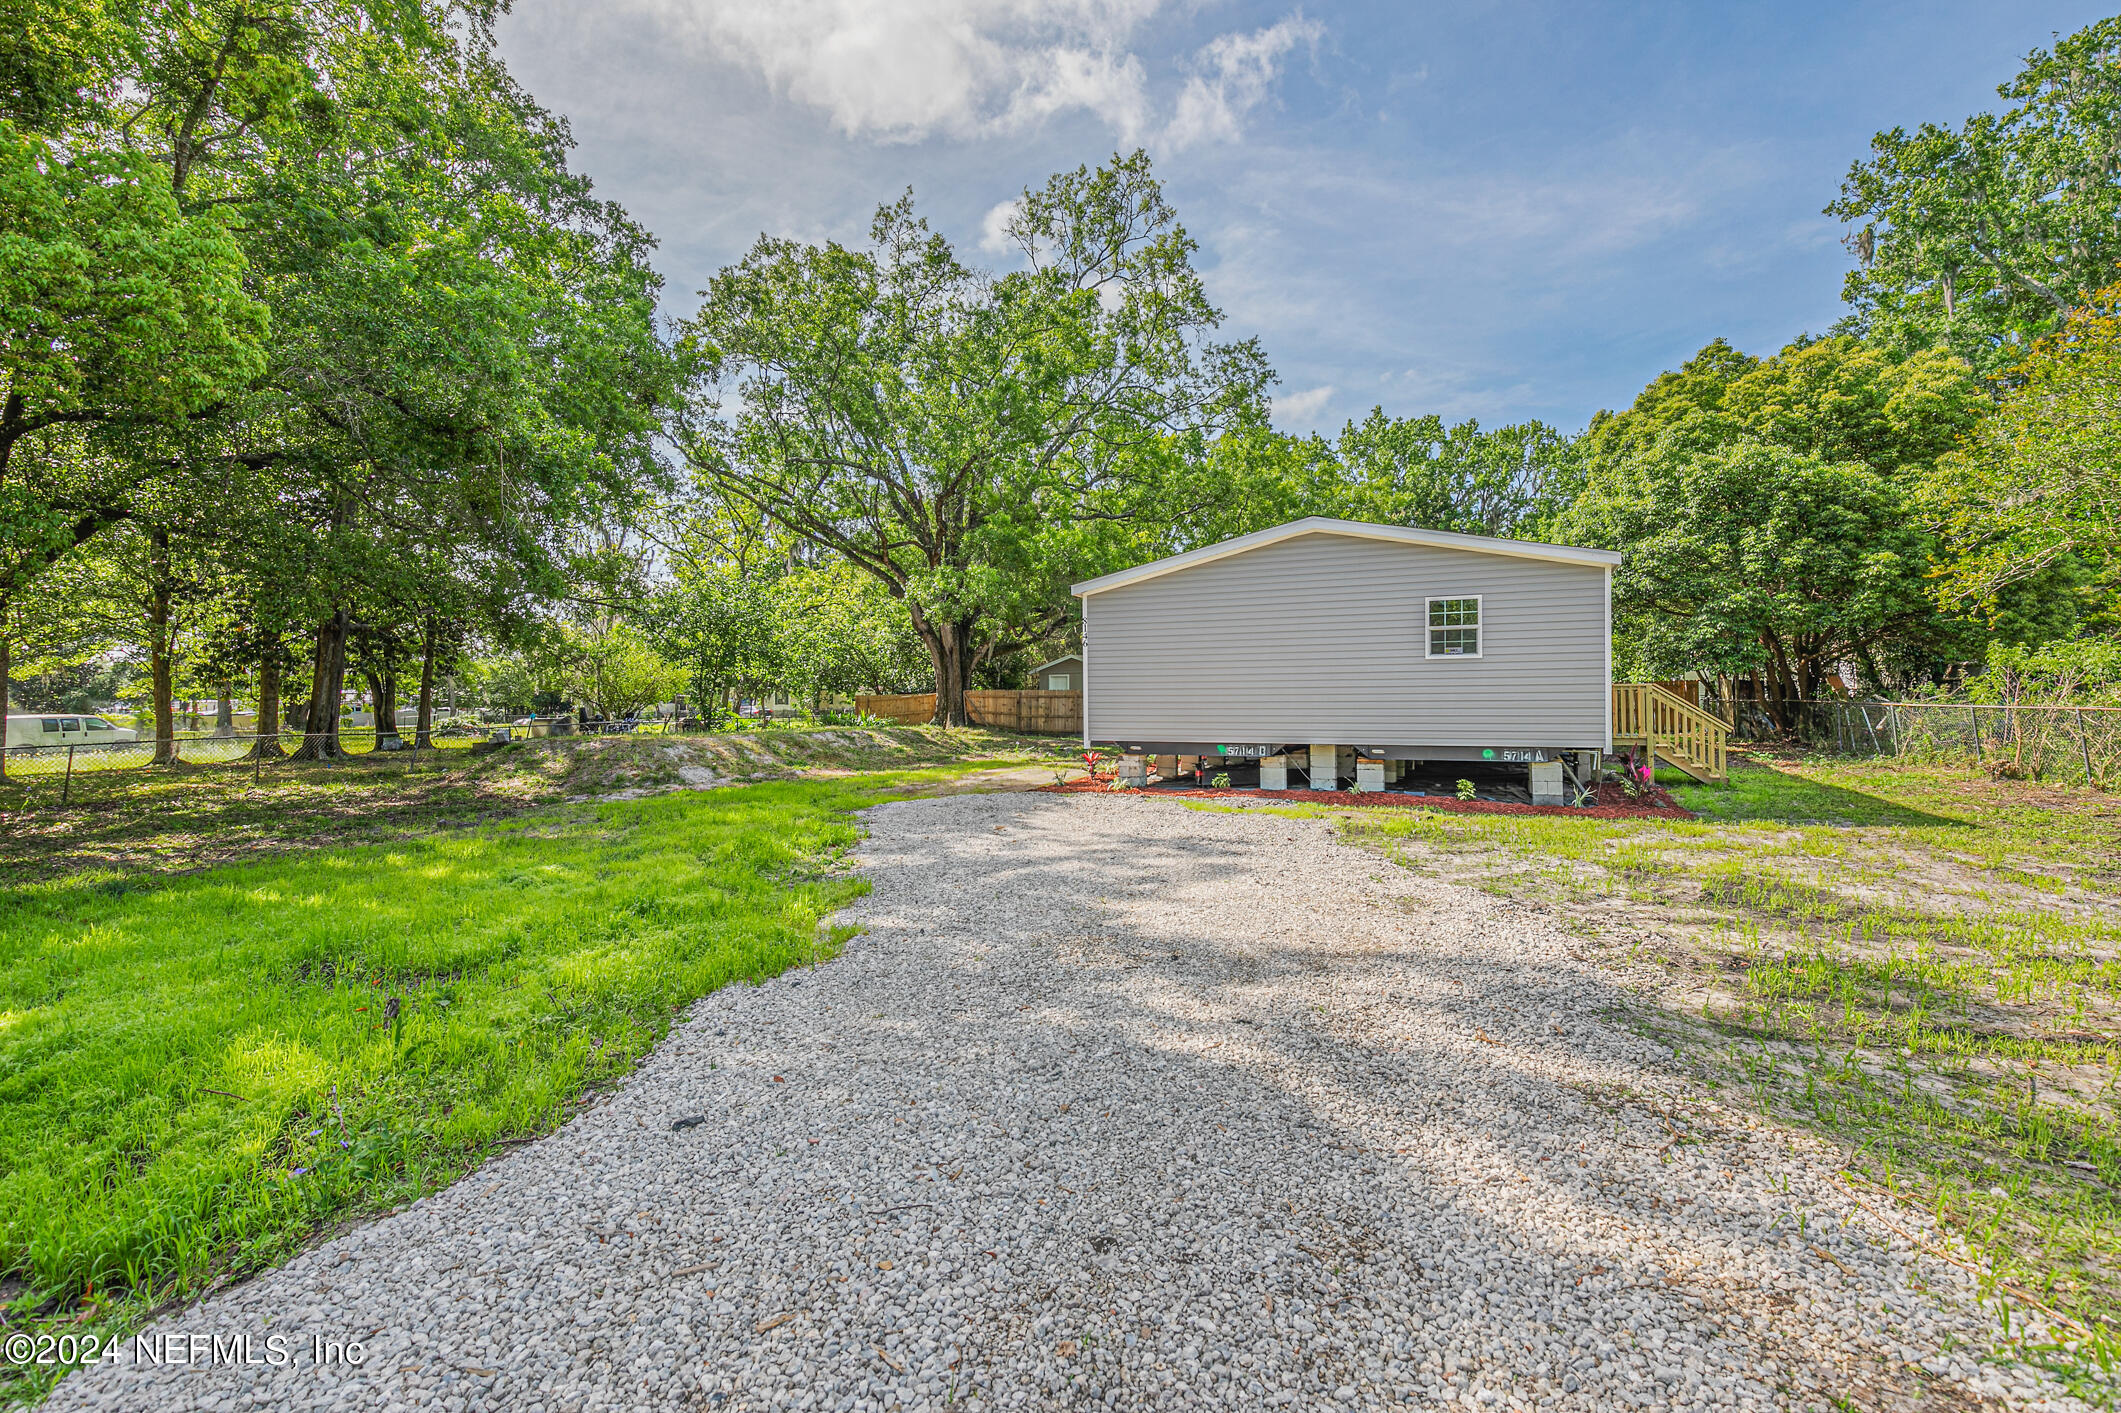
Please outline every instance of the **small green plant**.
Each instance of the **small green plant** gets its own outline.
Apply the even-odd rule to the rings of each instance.
[[[1085,778],[1091,782],[1110,781],[1117,777],[1119,761],[1098,749],[1093,748],[1080,753],[1081,767],[1085,773]]]
[[[1230,788],[1232,783],[1230,775],[1226,772],[1221,772],[1213,776],[1210,783],[1213,788],[1224,789]]]
[[[1456,782],[1456,797],[1462,801],[1473,801],[1477,799],[1477,788],[1471,780],[1461,779]]]

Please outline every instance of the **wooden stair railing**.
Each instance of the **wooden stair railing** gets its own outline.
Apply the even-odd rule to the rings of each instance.
[[[1728,780],[1728,743],[1731,729],[1723,720],[1652,683],[1617,683],[1612,686],[1612,746],[1642,746],[1649,760],[1667,762],[1702,783]]]

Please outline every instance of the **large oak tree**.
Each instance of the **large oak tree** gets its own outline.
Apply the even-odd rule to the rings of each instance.
[[[1190,499],[1176,468],[1197,464],[1217,430],[1260,413],[1270,373],[1255,342],[1216,342],[1219,317],[1192,265],[1193,246],[1140,153],[1058,175],[1022,197],[1007,227],[1022,266],[1001,275],[971,267],[915,214],[910,196],[878,211],[867,248],[763,238],[743,261],[718,273],[685,333],[700,373],[678,440],[696,474],[717,489],[871,574],[905,606],[934,666],[938,723],[968,724],[964,694],[976,668],[994,653],[1051,636],[1067,621],[1069,580],[1101,572],[1127,553],[1127,523],[1145,515],[1183,516]]]

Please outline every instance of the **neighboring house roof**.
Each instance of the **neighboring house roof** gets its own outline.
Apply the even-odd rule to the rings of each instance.
[[[1079,598],[1172,573],[1305,535],[1329,534],[1594,567],[1614,567],[1624,560],[1619,552],[1414,528],[1381,525],[1323,517],[1309,517],[1076,584],[1071,592]]]
[[[1080,665],[1081,657],[1080,653],[1071,653],[1039,665],[1032,670],[1036,672],[1043,672],[1050,668],[1069,663]]]

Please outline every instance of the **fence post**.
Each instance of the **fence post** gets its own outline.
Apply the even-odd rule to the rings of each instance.
[[[262,769],[262,735],[254,734],[253,749],[254,773],[254,786],[260,782]]]
[[[70,802],[70,786],[76,746],[70,743],[67,748],[68,752],[65,777],[62,788],[62,807]]]
[[[1985,760],[1980,734],[1978,707],[1969,704],[1969,711],[1972,722],[1973,742],[1977,763]]]
[[[2087,781],[2088,787],[2097,788],[2088,743],[2083,710],[2079,707],[2074,714]]]

